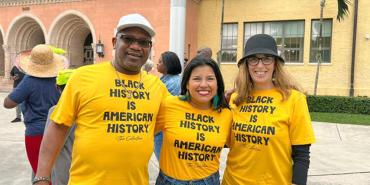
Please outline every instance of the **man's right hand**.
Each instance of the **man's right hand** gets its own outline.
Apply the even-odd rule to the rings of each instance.
[[[17,75],[13,76],[11,76],[12,78],[12,80],[18,80],[19,78],[19,76]]]
[[[45,129],[44,135],[41,144],[39,154],[38,166],[37,171],[35,176],[38,177],[49,177],[51,173],[52,169],[52,168],[60,150],[64,144],[64,143],[69,127],[61,124],[57,124],[50,120],[50,123]],[[48,181],[41,181],[34,184],[41,185],[48,185]]]

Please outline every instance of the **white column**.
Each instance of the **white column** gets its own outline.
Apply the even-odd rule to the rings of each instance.
[[[183,66],[184,58],[185,32],[185,28],[186,4],[186,0],[171,0],[170,17],[170,44],[169,42],[170,49],[168,50],[175,52],[178,56],[180,60],[182,66]]]
[[[10,77],[11,64],[10,57],[10,50],[8,46],[9,45],[5,45],[6,44],[2,45],[2,46],[4,50],[4,77],[5,79],[9,79]]]

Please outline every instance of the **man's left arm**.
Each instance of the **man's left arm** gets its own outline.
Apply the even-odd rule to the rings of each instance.
[[[3,106],[8,109],[16,107],[19,103],[23,102],[29,95],[31,87],[30,82],[26,80],[26,82],[25,83],[23,79],[22,81],[4,100]]]
[[[18,104],[16,102],[9,98],[9,96],[7,96],[4,101],[3,105],[5,108],[10,109],[16,107]]]

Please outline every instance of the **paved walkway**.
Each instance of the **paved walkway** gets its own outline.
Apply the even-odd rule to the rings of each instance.
[[[311,162],[308,183],[310,185],[370,185],[370,126],[360,126],[322,123],[314,122],[314,128],[317,139],[317,143],[312,146],[311,151]],[[2,107],[3,101],[8,93],[0,93],[0,181],[0,185],[30,185],[31,173],[31,169],[26,158],[24,146],[24,125],[21,123],[9,123],[15,116],[15,109],[9,110]],[[149,165],[150,179],[150,183],[154,184],[156,176],[158,173],[158,164],[153,155]],[[220,170],[222,175],[225,164],[227,153],[226,149],[222,156],[221,168]]]

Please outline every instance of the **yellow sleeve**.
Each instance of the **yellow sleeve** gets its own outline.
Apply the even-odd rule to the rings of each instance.
[[[306,96],[300,93],[297,96],[296,100],[293,102],[293,106],[292,115],[290,121],[290,138],[292,145],[296,145],[311,144],[315,142],[314,132],[313,129],[307,103]]]
[[[229,136],[227,138],[226,144],[229,148],[231,146],[232,136],[231,132],[232,130],[232,124],[234,123],[234,119],[233,118],[234,115],[233,110],[234,112],[237,107],[234,103],[235,97],[236,99],[237,93],[235,92],[233,93],[232,93],[230,98],[229,105],[230,108],[232,113],[232,117],[230,125],[230,129]]]
[[[155,134],[156,134],[164,129],[165,122],[166,108],[166,101],[167,97],[171,96],[167,89],[165,87],[164,96],[163,95],[162,98],[161,104],[157,115],[155,127]]]
[[[155,134],[156,134],[161,131],[162,131],[166,122],[166,102],[167,96],[164,96],[163,101],[162,99],[161,106],[160,105],[159,109],[156,122],[155,124],[155,128],[154,130]]]
[[[80,76],[77,71],[71,76],[71,77],[68,82],[64,89],[56,107],[52,114],[50,119],[57,124],[62,124],[70,127],[75,120],[77,115],[77,111],[79,110],[79,101],[78,103],[79,97],[78,88],[80,80]]]
[[[232,118],[228,120],[231,120],[229,121],[229,125],[228,129],[229,127],[229,131],[226,142],[225,146],[226,144],[228,148],[230,148],[231,142],[232,138],[231,140],[232,134],[232,125],[234,121],[233,119],[233,115],[234,114],[230,113],[231,117]]]
[[[237,97],[237,93],[234,92],[234,94],[233,92],[230,98],[229,104],[230,108],[235,108],[236,106],[234,103],[235,98]]]

